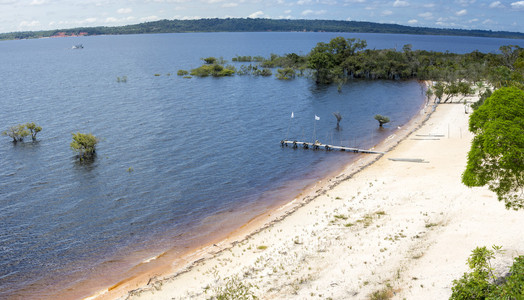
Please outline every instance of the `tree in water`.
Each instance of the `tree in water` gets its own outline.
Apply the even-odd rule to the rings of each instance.
[[[96,150],[96,146],[99,141],[99,139],[90,133],[88,134],[78,132],[73,134],[73,140],[70,144],[70,148],[74,151],[78,153],[78,157],[82,160],[86,158],[93,158],[95,154]]]
[[[13,143],[22,142],[24,138],[24,137],[28,136],[30,133],[25,127],[27,126],[20,124],[13,126],[9,127],[9,129],[2,132],[2,135],[11,137],[13,139]]]
[[[342,114],[341,116],[340,112],[333,112],[333,114],[337,120],[337,123],[336,130],[340,130],[340,126],[339,124],[342,118]]]
[[[29,123],[28,123],[25,125],[27,129],[29,129],[31,136],[33,141],[36,141],[36,137],[37,133],[39,133],[42,129],[42,127],[38,126],[33,122]]]
[[[381,114],[378,114],[374,116],[374,119],[378,121],[379,122],[379,126],[382,127],[383,127],[383,125],[390,122],[390,121],[389,117],[380,115]]]
[[[507,209],[524,209],[524,91],[514,87],[506,87],[495,91],[471,116],[469,122],[469,130],[475,134],[468,155],[468,161],[466,169],[462,175],[462,182],[469,187],[487,185],[491,191],[496,193],[499,201],[504,201]]]

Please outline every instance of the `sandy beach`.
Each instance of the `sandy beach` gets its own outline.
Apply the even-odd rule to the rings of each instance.
[[[366,299],[375,291],[386,291],[395,299],[445,299],[450,296],[452,281],[467,271],[466,260],[476,246],[500,245],[506,250],[495,262],[496,269],[503,271],[511,265],[513,257],[524,254],[524,211],[508,211],[487,188],[468,188],[461,183],[460,177],[464,170],[472,136],[468,130],[468,117],[462,104],[440,104],[426,121],[432,107],[428,106],[406,126],[375,148],[388,153],[382,156],[368,155],[348,166],[340,174],[320,182],[288,204],[253,220],[220,242],[207,245],[151,273],[122,283],[103,291],[88,299],[205,299],[211,297],[232,279],[252,286],[250,290],[260,299]]]

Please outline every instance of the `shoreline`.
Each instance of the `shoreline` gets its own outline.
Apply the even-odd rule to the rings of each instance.
[[[208,298],[236,279],[243,284],[252,285],[254,294],[264,299],[301,299],[315,297],[330,297],[334,299],[364,298],[377,291],[385,291],[395,299],[448,298],[451,293],[452,280],[458,278],[467,271],[466,260],[473,249],[478,246],[502,245],[506,252],[494,262],[498,272],[505,272],[515,256],[524,253],[524,241],[520,239],[520,228],[524,228],[524,211],[507,211],[488,188],[467,188],[460,182],[472,136],[466,127],[469,115],[465,114],[463,106],[458,104],[440,104],[427,120],[422,113],[406,128],[395,137],[387,139],[375,148],[388,147],[393,149],[380,157],[365,157],[346,167],[340,175],[313,186],[302,198],[280,208],[264,224],[264,216],[248,224],[222,242],[201,249],[201,258],[176,273],[151,278],[147,285],[121,285],[118,290],[105,293],[102,298],[141,299],[165,299]],[[421,158],[418,162],[397,160],[396,159]],[[249,232],[247,227],[254,228],[252,232],[239,239],[239,234]]]
[[[158,255],[145,260],[134,268],[138,268],[152,262],[154,266],[150,267],[143,273],[125,279],[88,297],[82,298],[86,300],[103,299],[114,299],[141,292],[149,286],[155,286],[160,282],[167,281],[189,272],[204,261],[212,259],[238,244],[242,243],[261,232],[282,221],[302,207],[328,192],[336,186],[349,179],[382,158],[386,154],[359,154],[359,158],[331,172],[323,178],[303,188],[300,193],[267,209],[262,213],[255,216],[239,227],[226,234],[221,238],[217,238],[204,244],[173,255],[169,250]],[[429,105],[429,100],[423,100],[418,111],[405,125],[394,131],[391,135],[374,146],[370,150],[387,152],[393,149],[428,120],[437,105]],[[420,86],[427,87],[429,83],[421,81]]]

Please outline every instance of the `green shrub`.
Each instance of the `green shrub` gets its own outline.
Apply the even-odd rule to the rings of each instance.
[[[178,70],[177,75],[180,76],[184,76],[189,74],[190,73],[186,70]]]
[[[74,151],[78,153],[78,155],[81,160],[85,158],[92,158],[96,151],[96,146],[99,141],[100,140],[91,133],[87,134],[78,132],[73,134],[73,140],[70,144],[70,148]]]
[[[501,247],[497,246],[492,246],[493,250],[489,250],[485,247],[477,248],[473,250],[468,260],[468,265],[472,272],[463,274],[462,278],[453,281],[452,292],[450,299],[517,299],[524,299],[524,256],[516,257],[514,262],[510,270],[510,275],[505,278],[497,278],[494,273],[494,269],[491,266],[491,260],[495,258],[495,253],[501,252]]]

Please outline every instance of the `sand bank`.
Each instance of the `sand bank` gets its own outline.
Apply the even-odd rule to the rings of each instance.
[[[429,106],[407,126],[375,148],[380,151],[391,149],[383,156],[366,156],[349,166],[339,175],[319,183],[289,204],[257,218],[221,242],[205,246],[164,268],[157,274],[149,274],[141,280],[129,281],[102,292],[97,298],[162,299],[208,298],[230,278],[235,277],[245,284],[254,284],[252,291],[261,299],[304,299],[308,298],[363,299],[373,292],[390,286],[395,299],[443,299],[449,297],[452,280],[459,277],[467,270],[466,259],[476,246],[502,245],[506,251],[500,261],[502,265],[510,265],[512,257],[524,254],[524,241],[521,230],[524,226],[524,212],[507,211],[493,193],[485,188],[468,188],[461,184],[460,176],[464,169],[472,136],[467,129],[468,116],[461,104],[439,105],[429,119],[422,124]]]

